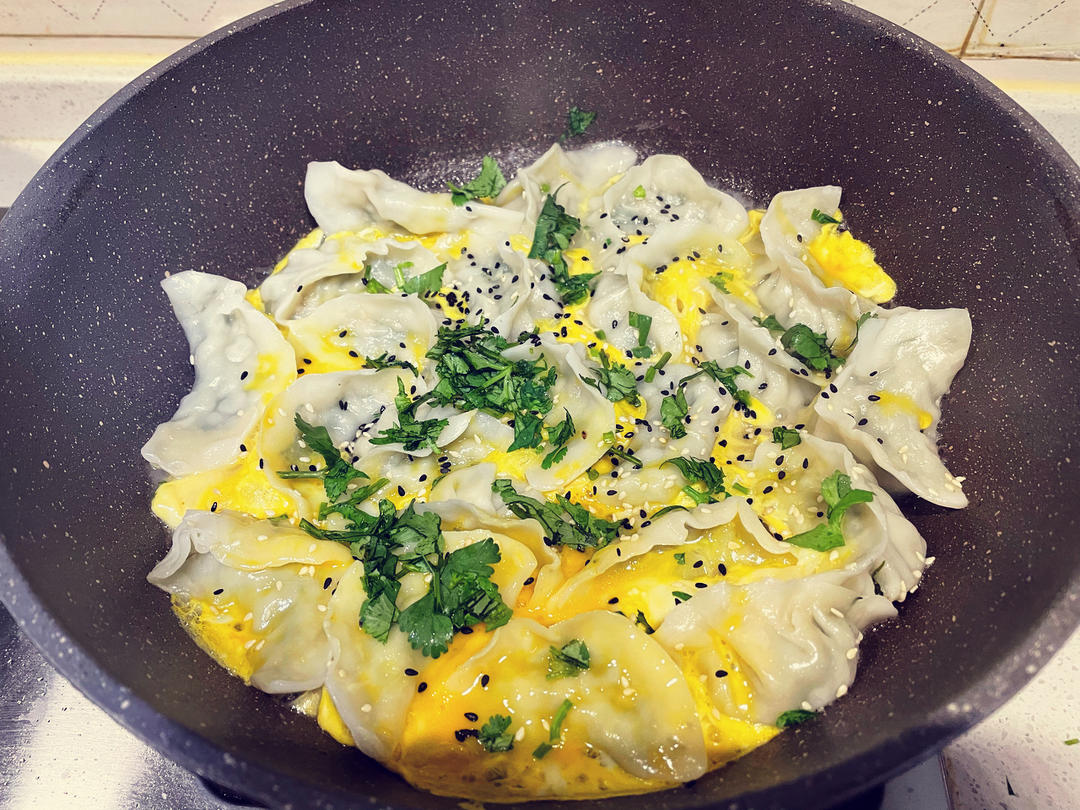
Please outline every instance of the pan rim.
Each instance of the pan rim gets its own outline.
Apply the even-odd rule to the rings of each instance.
[[[103,670],[89,651],[72,641],[54,616],[45,609],[7,552],[6,538],[0,533],[0,596],[19,626],[63,677],[128,730],[187,770],[273,805],[298,794],[313,806],[345,806],[363,797],[331,790],[257,765],[221,748],[190,728],[160,713]],[[1041,669],[1080,623],[1080,567],[1025,637],[964,691],[962,706],[943,706],[923,720],[917,745],[903,739],[890,741],[809,777],[777,784],[733,799],[730,807],[768,805],[790,792],[792,786],[812,781],[819,796],[829,790],[828,803],[850,797],[902,771],[936,751],[1005,703]],[[826,8],[910,49],[914,55],[933,59],[937,70],[950,70],[984,99],[990,102],[1032,140],[1049,175],[1059,171],[1059,188],[1072,188],[1073,199],[1062,202],[1080,218],[1080,169],[1059,143],[1019,105],[976,71],[910,32],[857,7],[830,0],[802,0],[810,7]],[[32,211],[38,178],[45,178],[102,123],[138,96],[147,86],[215,44],[283,14],[321,1],[317,0],[286,0],[237,21],[190,44],[140,75],[97,109],[59,148],[18,196],[0,226],[0,254],[17,241],[16,225],[25,210]]]

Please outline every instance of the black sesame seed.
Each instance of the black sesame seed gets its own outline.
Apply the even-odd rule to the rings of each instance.
[[[331,577],[327,577],[324,581],[323,585],[323,589],[325,590],[329,588],[332,583],[332,579]]]
[[[608,604],[612,604],[613,605],[618,603],[619,602],[619,598],[617,597],[613,597],[608,600]]]
[[[214,596],[215,595],[220,595],[223,593],[224,589],[223,588],[219,588],[213,591]]]
[[[727,569],[725,564],[719,562],[718,567],[718,571],[721,576],[727,576]]]
[[[490,681],[490,676],[484,673],[481,678],[481,686],[486,688]]]
[[[702,589],[706,588],[708,587],[706,583],[702,582],[696,582],[695,584],[695,588]]]
[[[410,668],[405,668],[404,672],[406,676],[412,677],[418,675],[418,671],[416,669],[409,667]]]
[[[427,688],[427,686],[428,686],[426,682],[420,682],[417,688],[417,692],[420,693],[424,692]]]
[[[717,669],[714,675],[718,678],[722,678],[728,675],[727,671],[721,669]]]
[[[210,508],[211,513],[212,512],[216,512],[216,511],[218,507],[218,502],[216,501],[214,502],[213,502]]]
[[[873,394],[872,394],[868,396],[868,400],[872,402],[876,402],[880,400],[880,396]]]

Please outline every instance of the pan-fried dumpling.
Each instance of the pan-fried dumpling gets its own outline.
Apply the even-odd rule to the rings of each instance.
[[[149,575],[149,581],[172,594],[175,611],[187,629],[218,662],[264,691],[282,693],[299,692],[323,685],[331,652],[321,625],[334,584],[353,560],[346,545],[314,539],[299,529],[230,512],[190,511],[174,532],[171,550]]]
[[[429,670],[430,686],[414,699],[406,721],[400,768],[412,782],[439,793],[459,793],[467,783],[484,798],[558,795],[566,789],[569,769],[582,784],[582,795],[601,795],[600,781],[610,783],[612,792],[625,792],[647,779],[663,785],[698,777],[707,768],[703,737],[687,682],[662,648],[630,621],[611,612],[589,612],[547,628],[528,619],[513,619],[485,642],[462,644]],[[514,747],[492,759],[469,733],[456,739],[446,720],[466,728],[497,714],[510,716]],[[577,639],[587,647],[591,664],[579,674],[557,679],[548,678],[549,651]],[[551,744],[551,723],[565,699],[574,706],[566,714],[551,752],[538,758],[532,753],[540,744]],[[500,767],[505,775],[489,786],[473,781],[478,768]]]
[[[389,177],[379,170],[348,170],[335,161],[309,163],[304,186],[305,199],[312,215],[322,230],[328,234],[344,231],[356,231],[371,227],[387,232],[403,231],[415,234],[428,234],[463,230],[468,228],[517,232],[522,224],[521,213],[475,202],[465,206],[452,205],[450,194],[422,192]]]
[[[162,283],[188,339],[196,377],[191,391],[184,397],[171,420],[159,426],[142,449],[143,458],[174,476],[188,475],[227,465],[245,453],[244,444],[259,421],[261,402],[283,389],[296,377],[295,354],[273,323],[245,300],[246,288],[241,283],[197,271],[185,271],[165,279]]]
[[[883,473],[883,482],[909,490],[938,505],[960,508],[968,504],[959,480],[951,475],[940,460],[936,445],[936,428],[940,413],[940,402],[965,359],[971,338],[971,320],[965,309],[916,310],[901,307],[869,320],[862,328],[860,340],[832,388],[823,392],[813,407],[827,433],[844,442],[860,460]]]

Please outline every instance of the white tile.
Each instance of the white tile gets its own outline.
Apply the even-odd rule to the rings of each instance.
[[[976,56],[1037,56],[1061,58],[1080,58],[1080,0],[986,0],[981,18],[976,26],[970,45],[964,54]]]
[[[270,4],[264,0],[0,0],[0,32],[10,35],[81,35],[199,37]]]
[[[953,54],[959,53],[976,14],[976,6],[968,0],[854,0],[853,4],[896,23]]]

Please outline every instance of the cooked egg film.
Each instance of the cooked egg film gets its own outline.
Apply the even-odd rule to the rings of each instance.
[[[944,491],[956,506],[962,480],[946,471],[933,441],[942,397],[966,353],[964,310],[883,309],[897,285],[842,217],[835,186],[782,192],[766,208],[753,208],[707,183],[685,159],[671,155],[639,156],[613,141],[568,152],[557,144],[510,178],[487,156],[476,177],[445,192],[422,192],[381,172],[313,162],[303,192],[319,228],[301,237],[256,288],[193,271],[164,282],[191,346],[195,383],[171,420],[158,428],[143,454],[166,473],[151,508],[173,534],[171,548],[148,578],[168,593],[182,626],[217,663],[259,690],[302,696],[294,703],[341,745],[354,746],[424,791],[487,802],[616,796],[668,789],[703,776],[801,723],[828,723],[824,708],[853,687],[863,633],[917,588],[928,561],[925,543],[880,485],[880,475],[921,495]]]

